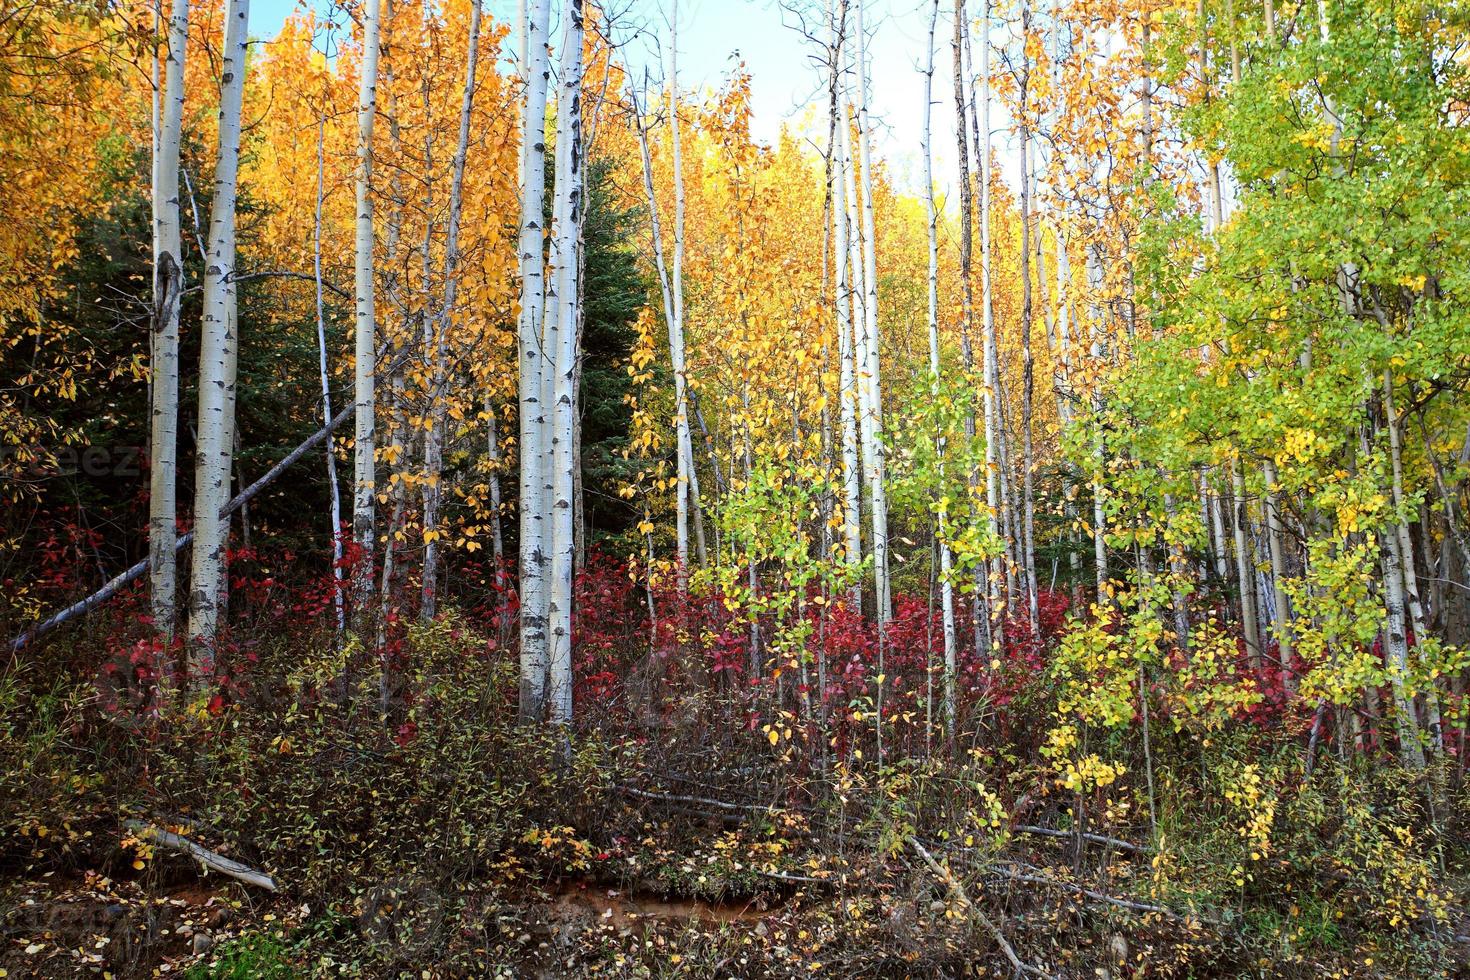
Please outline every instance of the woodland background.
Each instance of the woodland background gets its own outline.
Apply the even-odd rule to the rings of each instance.
[[[1470,646],[1470,60],[1464,4],[1418,0],[1017,0],[913,5],[928,27],[921,191],[907,191],[876,152],[867,101],[875,85],[862,0],[788,4],[821,81],[808,121],[766,144],[751,136],[751,76],[738,66],[707,91],[679,86],[678,5],[523,1],[519,23],[499,23],[468,0],[371,0],[298,12],[269,44],[249,43],[248,4],[0,0],[0,624],[11,641],[0,671],[0,976],[1212,976],[1455,977],[1470,967],[1470,792],[1466,780]],[[962,161],[952,187],[927,168],[939,144]],[[929,125],[937,102],[953,103],[954,132]]]

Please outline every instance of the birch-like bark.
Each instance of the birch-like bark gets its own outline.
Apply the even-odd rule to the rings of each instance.
[[[1262,653],[1255,595],[1255,571],[1252,556],[1242,467],[1238,461],[1229,464],[1232,489],[1231,513],[1243,636],[1252,670],[1259,674],[1262,664]]]
[[[1405,685],[1409,670],[1402,555],[1397,535],[1391,529],[1383,535],[1384,595],[1386,619],[1384,644],[1390,676],[1390,687],[1393,695],[1395,723],[1398,735],[1400,760],[1410,769],[1423,769],[1425,762],[1414,705]]]
[[[1263,476],[1266,486],[1265,496],[1268,543],[1271,571],[1273,630],[1278,646],[1278,654],[1286,689],[1291,691],[1295,690],[1295,671],[1293,665],[1293,642],[1290,611],[1284,585],[1287,572],[1284,551],[1284,528],[1281,520],[1277,470],[1273,459],[1268,454],[1263,464]]]
[[[853,561],[861,560],[862,487],[867,475],[862,461],[870,436],[871,417],[866,410],[865,388],[861,381],[865,360],[864,345],[865,331],[863,327],[865,298],[862,283],[861,237],[855,160],[851,138],[851,117],[844,87],[841,105],[838,135],[843,173],[841,184],[845,236],[847,245],[844,270],[846,274],[846,311],[851,336],[847,338],[850,363],[846,381],[855,430],[854,466],[847,477],[853,506],[850,511],[857,526],[858,543],[853,546]],[[861,610],[862,583],[855,583],[853,597],[856,608]]]
[[[837,20],[829,11],[829,33],[834,89],[832,130],[833,134],[832,199],[835,302],[839,365],[839,407],[843,485],[843,526],[844,560],[853,566],[861,562],[861,477],[860,473],[855,349],[853,335],[851,240],[848,209],[849,133],[841,80],[844,42]],[[855,607],[860,609],[861,585],[854,583],[852,598]]]
[[[1000,464],[997,451],[1000,429],[998,422],[998,362],[992,284],[991,251],[991,205],[992,165],[990,119],[991,86],[990,81],[991,0],[983,0],[980,81],[983,87],[979,114],[980,190],[981,281],[982,287],[982,402],[985,449],[987,527],[991,542],[1001,541]],[[993,634],[997,605],[993,591],[1006,574],[1003,557],[996,555],[990,561],[986,588],[988,613]]]
[[[858,154],[861,171],[858,187],[862,214],[862,249],[865,298],[863,351],[865,359],[859,378],[866,400],[865,414],[870,418],[868,442],[865,447],[875,576],[876,616],[880,629],[891,619],[891,598],[888,568],[888,532],[882,418],[882,391],[876,260],[876,238],[872,182],[871,133],[867,107],[868,71],[864,14],[865,0],[856,0],[854,31],[856,39],[855,62],[855,106],[858,129]]]
[[[668,322],[671,362],[675,384],[675,418],[677,451],[678,551],[677,558],[681,588],[687,588],[688,548],[688,527],[691,514],[701,525],[697,478],[695,472],[689,418],[687,373],[685,351],[683,266],[685,250],[685,192],[682,173],[682,155],[677,74],[678,2],[674,0],[672,7],[667,98],[669,108],[674,198],[675,203],[672,264],[670,288],[672,308]],[[698,536],[701,565],[705,560],[702,527]],[[657,207],[651,198],[650,208]]]
[[[550,447],[544,439],[546,417],[543,391],[546,369],[542,338],[546,299],[544,274],[545,120],[549,66],[547,43],[549,0],[531,0],[529,6],[523,2],[525,95],[522,120],[521,209],[519,242],[521,297],[518,330],[519,363],[519,502],[520,548],[519,561],[521,678],[520,683],[520,720],[524,723],[540,721],[545,714],[546,684],[549,657],[546,594],[549,522],[542,499],[544,458]]]
[[[1385,371],[1382,384],[1385,420],[1389,435],[1390,449],[1392,499],[1395,509],[1394,525],[1390,532],[1396,536],[1399,544],[1406,605],[1414,632],[1416,649],[1420,649],[1428,635],[1429,628],[1419,589],[1412,539],[1406,515],[1400,422],[1397,415],[1391,371]],[[1438,755],[1444,751],[1443,729],[1438,691],[1431,677],[1424,693],[1426,726],[1429,730],[1430,747]]]
[[[324,293],[322,269],[322,240],[324,189],[324,135],[326,116],[324,112],[318,119],[317,150],[317,175],[313,235],[313,265],[319,368],[323,422],[328,424],[332,417],[330,382],[324,309]],[[339,633],[345,629],[342,555],[342,519],[334,441],[327,439],[325,456],[329,493],[329,512],[331,525],[334,587],[333,604]]]
[[[556,193],[559,222],[554,231],[551,266],[557,304],[554,375],[555,400],[551,438],[553,482],[551,580],[549,584],[550,656],[549,663],[550,719],[554,724],[568,725],[572,718],[572,591],[575,555],[573,500],[575,456],[577,332],[583,177],[581,116],[583,0],[566,0],[563,7],[564,29],[558,99]]]
[[[230,0],[227,9],[221,68],[219,139],[204,288],[204,309],[200,359],[197,459],[195,477],[195,537],[192,555],[189,636],[191,641],[190,682],[210,678],[214,669],[214,645],[218,631],[222,574],[229,520],[220,513],[228,502],[233,456],[233,429],[224,416],[232,409],[230,368],[233,318],[229,306],[234,296],[230,284],[235,262],[235,213],[240,145],[241,119],[248,39],[249,0]]]
[[[921,137],[921,152],[926,206],[928,249],[928,329],[931,396],[936,407],[941,403],[941,366],[938,315],[938,214],[932,170],[931,126],[935,64],[935,39],[940,6],[939,0],[934,0],[928,28]],[[939,582],[944,655],[942,706],[947,736],[953,740],[956,724],[956,698],[957,652],[951,554],[947,538],[946,509],[942,504],[936,512],[936,533],[939,556]],[[939,484],[945,486],[945,464],[946,442],[941,421],[936,441]]]
[[[1019,131],[1020,189],[1022,312],[1021,331],[1023,371],[1022,400],[1022,501],[1021,526],[1022,568],[1030,628],[1033,638],[1039,638],[1039,605],[1036,581],[1034,526],[1035,502],[1034,497],[1033,405],[1034,371],[1031,335],[1033,316],[1032,283],[1030,265],[1032,228],[1031,224],[1030,125],[1025,115],[1030,76],[1029,57],[1026,51],[1026,41],[1030,31],[1031,13],[1029,3],[1023,3],[1021,14],[1021,72],[1019,82],[1019,100],[1020,110]]]
[[[965,56],[968,49],[968,20],[965,10],[965,0],[957,0],[954,12],[952,38],[952,65],[960,202],[959,259],[961,311],[960,323],[961,361],[967,385],[974,377],[973,330],[974,326],[973,253],[974,196],[969,163],[970,151],[966,125],[971,115]],[[975,568],[976,585],[971,608],[974,653],[978,657],[988,657],[991,647],[988,572],[985,562]],[[972,400],[966,407],[964,429],[967,446],[974,446],[977,431],[977,421]],[[966,473],[967,488],[972,500],[977,499],[981,472],[972,465]]]
[[[355,300],[355,346],[354,392],[355,408],[353,539],[356,547],[354,592],[355,612],[364,627],[371,604],[375,535],[376,453],[376,328],[374,284],[374,223],[371,187],[373,164],[373,133],[376,114],[380,19],[380,0],[365,0],[363,10],[363,48],[359,79],[357,167],[355,193],[355,237],[354,278]]]
[[[157,119],[152,194],[154,237],[154,305],[150,352],[151,392],[149,538],[151,608],[156,632],[166,641],[173,637],[177,616],[177,563],[174,545],[177,521],[179,346],[179,301],[182,288],[182,252],[179,189],[179,164],[184,98],[184,73],[189,11],[188,0],[174,0],[169,22],[162,97],[155,93]]]
[[[1111,602],[1108,592],[1109,571],[1106,544],[1106,522],[1104,470],[1105,464],[1105,446],[1103,441],[1101,419],[1095,421],[1096,434],[1093,441],[1094,471],[1092,485],[1094,564],[1098,602]],[[1095,242],[1088,246],[1086,257],[1086,274],[1093,305],[1089,319],[1090,353],[1095,362],[1101,360],[1103,353],[1101,338],[1102,307],[1099,300],[1103,286],[1103,272],[1100,248]],[[1094,411],[1100,413],[1102,407],[1099,394],[1093,396]]]

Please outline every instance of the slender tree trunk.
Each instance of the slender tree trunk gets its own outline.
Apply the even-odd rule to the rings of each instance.
[[[1031,337],[1033,317],[1032,286],[1030,267],[1031,235],[1030,125],[1026,118],[1030,68],[1025,46],[1030,30],[1031,11],[1028,3],[1022,3],[1022,60],[1019,90],[1020,120],[1020,191],[1022,307],[1021,335],[1023,364],[1022,419],[1022,565],[1030,627],[1033,638],[1039,638],[1039,605],[1036,581],[1034,527],[1035,522],[1033,424],[1034,369]]]
[[[1232,489],[1232,526],[1236,559],[1237,582],[1239,587],[1242,630],[1252,670],[1259,675],[1262,665],[1262,653],[1255,595],[1255,572],[1250,543],[1247,507],[1241,461],[1233,461],[1229,464]]]
[[[549,0],[530,0],[529,8],[523,1],[525,94],[522,122],[520,253],[521,299],[518,332],[519,359],[520,553],[520,720],[524,723],[541,721],[546,712],[546,689],[549,655],[546,580],[549,541],[547,513],[542,498],[544,457],[551,447],[543,440],[546,418],[542,380],[547,371],[542,339],[546,302],[544,272],[545,118],[549,65],[547,47]]]
[[[155,91],[157,123],[153,178],[154,274],[154,315],[151,334],[151,398],[149,540],[151,608],[156,632],[166,641],[172,639],[177,621],[177,563],[174,542],[177,534],[178,398],[180,368],[179,339],[179,303],[183,279],[179,180],[179,162],[184,101],[184,70],[189,12],[189,0],[174,0],[169,22],[162,102]]]
[[[247,53],[249,0],[229,0],[222,56],[218,149],[206,268],[203,328],[201,338],[197,454],[195,480],[195,536],[192,556],[189,636],[191,641],[190,683],[207,682],[215,671],[213,646],[217,637],[222,576],[229,522],[221,512],[228,502],[233,455],[232,427],[225,416],[233,405],[227,389],[233,386],[230,369],[231,350],[236,340],[229,335],[233,318],[229,308],[233,295],[230,285],[235,259],[235,210],[240,149],[241,118]]]
[[[871,133],[867,108],[868,73],[864,19],[865,0],[856,0],[854,31],[856,38],[855,65],[855,107],[858,126],[858,153],[861,170],[859,184],[862,218],[863,273],[866,296],[864,307],[864,352],[866,360],[858,382],[866,388],[866,412],[871,418],[867,457],[876,597],[876,616],[880,629],[892,618],[888,560],[889,551],[882,418],[882,392],[876,256],[876,236],[872,186]]]
[[[855,565],[861,562],[861,479],[859,455],[857,376],[853,321],[852,248],[848,217],[849,128],[841,80],[844,39],[835,17],[829,20],[833,94],[832,202],[835,311],[838,340],[839,377],[839,407],[843,485],[843,557],[848,564]],[[855,607],[861,609],[861,585],[855,581],[851,598]]]
[[[1107,519],[1105,506],[1106,492],[1103,475],[1105,466],[1105,445],[1103,440],[1101,418],[1094,421],[1093,468],[1094,472],[1092,486],[1094,562],[1098,602],[1110,602],[1109,585],[1109,572],[1106,542]],[[1102,308],[1099,299],[1103,286],[1103,271],[1099,245],[1093,243],[1088,246],[1086,258],[1086,272],[1093,305],[1089,327],[1090,353],[1094,361],[1101,361],[1103,354],[1101,335]],[[1094,393],[1093,400],[1094,412],[1100,415],[1102,406],[1099,394]]]
[[[323,424],[330,423],[332,416],[328,354],[324,308],[322,265],[322,239],[324,190],[324,136],[326,116],[324,111],[318,120],[317,151],[317,176],[313,234],[313,271],[315,283],[315,305]],[[325,455],[329,493],[329,512],[331,525],[334,587],[333,602],[338,633],[345,629],[343,578],[342,519],[334,441],[328,438]]]
[[[938,313],[939,250],[938,245],[938,216],[932,169],[931,123],[935,66],[935,38],[940,7],[940,0],[934,0],[928,27],[921,138],[928,241],[928,329],[931,396],[936,407],[941,403],[941,367]],[[953,741],[956,725],[956,687],[957,665],[956,629],[952,577],[952,561],[946,529],[946,504],[941,504],[936,513],[936,533],[939,561],[939,586],[943,635],[943,713],[947,737]],[[945,486],[945,462],[946,442],[942,420],[937,427],[936,442],[939,481],[942,493]]]
[[[549,667],[550,719],[554,724],[569,725],[572,718],[572,593],[575,551],[572,491],[574,482],[575,448],[577,335],[583,178],[583,153],[581,119],[583,0],[566,0],[563,9],[564,30],[558,101],[556,192],[559,223],[554,231],[551,266],[557,304],[554,356],[554,412],[551,439],[554,496],[552,502],[552,550],[548,608],[551,637]]]
[[[1278,652],[1285,685],[1288,691],[1295,691],[1295,671],[1293,665],[1293,639],[1291,629],[1291,617],[1284,585],[1287,573],[1284,552],[1284,529],[1281,521],[1278,476],[1274,461],[1268,454],[1263,464],[1263,475],[1266,486],[1266,507],[1268,546],[1271,568],[1274,631],[1278,646]]]
[[[683,524],[679,530],[680,549],[678,559],[682,574],[687,578],[688,554],[688,522],[693,516],[697,531],[697,551],[700,564],[707,562],[689,418],[688,386],[686,365],[683,267],[685,252],[685,191],[683,177],[678,81],[678,0],[674,0],[672,11],[667,90],[672,160],[672,177],[675,203],[672,263],[670,288],[673,306],[669,324],[671,360],[675,383],[678,496]]]
[[[952,56],[960,203],[959,256],[961,315],[960,322],[962,367],[967,384],[973,379],[974,357],[972,340],[974,319],[972,272],[972,231],[974,220],[973,187],[970,174],[967,129],[970,108],[966,93],[965,52],[968,46],[968,26],[964,0],[956,0],[952,37]],[[989,578],[983,563],[976,568],[976,586],[972,604],[973,647],[976,657],[988,656],[991,648],[988,584]],[[967,404],[964,426],[967,447],[974,444],[977,428],[973,402]],[[973,501],[981,474],[972,466],[966,474],[967,486]]]
[[[844,90],[841,118],[842,161],[845,171],[842,183],[847,249],[846,261],[848,309],[850,316],[851,338],[849,348],[851,363],[848,375],[856,434],[855,475],[850,477],[854,506],[852,512],[860,540],[861,530],[863,484],[871,477],[865,465],[871,433],[871,415],[867,410],[867,389],[862,380],[866,362],[864,329],[866,296],[864,291],[856,163],[852,148],[850,107]],[[854,583],[854,600],[858,611],[862,609],[862,583]],[[861,559],[861,547],[854,547],[854,562]]]
[[[1429,628],[1419,590],[1412,540],[1406,515],[1400,422],[1397,415],[1391,371],[1385,371],[1382,384],[1385,420],[1389,435],[1393,503],[1395,509],[1394,526],[1390,533],[1396,536],[1399,544],[1405,599],[1414,633],[1416,649],[1428,638]],[[1425,691],[1425,719],[1429,732],[1430,747],[1437,754],[1442,754],[1444,749],[1442,718],[1437,686],[1431,676]]]
[[[446,229],[444,268],[444,301],[433,330],[430,426],[425,433],[425,460],[426,478],[423,495],[425,548],[421,592],[420,615],[422,619],[432,619],[437,611],[436,595],[440,536],[438,517],[442,495],[443,440],[447,414],[447,355],[448,333],[457,297],[460,229],[464,178],[477,76],[481,8],[478,0],[472,0],[467,45],[466,66],[456,148],[453,160]]]
[[[980,82],[983,86],[978,126],[980,131],[977,148],[980,153],[980,226],[981,250],[983,375],[982,392],[985,450],[987,529],[992,547],[1004,542],[1001,524],[1001,462],[998,451],[1001,432],[999,413],[998,357],[992,283],[991,248],[992,164],[990,118],[991,85],[990,80],[990,36],[992,15],[990,0],[983,0]],[[1007,576],[1003,551],[991,558],[986,588],[989,632],[995,635],[998,616],[995,589]]]
[[[354,390],[355,408],[353,540],[357,548],[354,589],[355,614],[364,630],[371,603],[374,565],[376,472],[376,362],[376,325],[374,283],[374,223],[371,185],[373,169],[373,133],[377,107],[377,81],[379,54],[380,0],[366,0],[363,9],[363,49],[359,80],[355,250],[355,363]]]

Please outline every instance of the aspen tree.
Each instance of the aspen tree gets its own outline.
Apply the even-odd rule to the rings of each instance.
[[[937,405],[941,398],[941,367],[938,318],[938,282],[939,278],[938,215],[932,169],[931,123],[935,66],[935,40],[940,4],[935,0],[930,15],[926,53],[921,139],[928,247],[928,325],[930,384],[931,395]],[[936,533],[939,555],[939,579],[943,641],[943,712],[947,736],[951,739],[955,736],[957,652],[951,556],[946,527],[946,505],[942,502],[936,514]],[[941,432],[937,446],[940,485],[944,485],[945,440]]]
[[[974,304],[972,277],[973,255],[974,197],[970,171],[970,155],[967,126],[971,113],[968,91],[965,53],[968,47],[968,27],[964,0],[957,0],[953,17],[952,55],[960,202],[959,257],[961,311],[960,326],[962,368],[968,384],[974,373],[974,356],[972,338],[974,322]],[[977,657],[988,656],[992,645],[988,561],[977,564],[972,610],[974,651]],[[967,444],[973,444],[978,432],[973,402],[966,405],[964,428]],[[973,500],[978,498],[979,472],[973,467],[966,473],[967,487]],[[990,512],[986,512],[987,528],[993,529]]]
[[[546,408],[543,398],[543,378],[546,373],[542,336],[546,300],[544,270],[545,118],[549,65],[547,39],[550,0],[522,0],[524,95],[522,122],[521,191],[519,254],[521,289],[518,329],[519,366],[520,554],[520,718],[523,723],[539,721],[545,713],[546,683],[549,656],[546,593],[549,529],[542,498],[544,459],[551,447],[543,438]]]
[[[152,201],[153,219],[154,306],[150,348],[151,390],[149,536],[151,610],[155,629],[165,640],[173,637],[177,616],[177,563],[175,547],[177,524],[179,345],[179,305],[183,276],[179,186],[179,165],[184,99],[184,75],[189,13],[189,0],[174,0],[168,23],[167,54],[156,132]]]
[[[323,424],[329,424],[332,418],[329,369],[324,308],[324,287],[322,269],[322,231],[325,190],[325,137],[326,115],[324,110],[318,119],[317,148],[317,174],[313,231],[313,277]],[[325,457],[328,482],[332,545],[333,604],[338,632],[345,629],[342,556],[342,518],[335,450],[332,438],[327,438]]]
[[[865,398],[864,412],[870,421],[865,451],[875,574],[876,616],[881,629],[891,617],[891,601],[888,564],[888,531],[882,415],[882,395],[876,247],[871,149],[871,133],[867,105],[868,73],[864,12],[865,0],[855,0],[855,109],[860,170],[859,186],[862,217],[862,253],[865,296],[859,386]]]
[[[1030,126],[1027,101],[1031,67],[1027,48],[1031,26],[1031,10],[1029,2],[1023,2],[1021,10],[1021,29],[1018,116],[1019,133],[1021,250],[1019,256],[1022,285],[1022,313],[1020,326],[1023,367],[1022,410],[1022,435],[1023,445],[1022,472],[1023,492],[1021,524],[1022,569],[1032,636],[1039,639],[1039,610],[1036,580],[1034,529],[1034,490],[1033,407],[1034,371],[1031,336],[1033,316],[1032,285],[1030,266],[1032,228],[1031,224]]]
[[[363,47],[359,78],[354,281],[355,299],[355,345],[354,391],[355,411],[353,537],[357,549],[354,588],[357,615],[365,625],[371,597],[375,538],[376,454],[376,328],[374,268],[374,220],[371,187],[373,172],[373,133],[377,107],[377,72],[379,57],[380,0],[365,0],[363,11]]]
[[[832,128],[834,135],[831,197],[832,201],[835,292],[834,296],[839,358],[839,407],[843,488],[843,525],[844,559],[850,564],[861,563],[861,476],[859,462],[856,366],[853,327],[852,255],[848,208],[849,136],[841,78],[842,72],[843,29],[833,15],[829,3],[829,30],[834,92]],[[853,603],[860,608],[861,586],[854,584]],[[842,11],[844,21],[846,6],[843,2]]]
[[[983,0],[980,81],[983,87],[978,117],[980,164],[980,213],[982,304],[982,398],[985,451],[987,527],[991,541],[1003,540],[1000,518],[1003,503],[1001,495],[1001,470],[1003,463],[998,452],[1002,431],[999,421],[999,369],[992,283],[991,214],[992,200],[992,163],[990,117],[991,86],[990,73],[990,37],[992,13],[990,0]],[[997,555],[990,563],[986,593],[990,598],[987,604],[992,634],[996,632],[996,604],[993,589],[1006,578],[1007,572],[1003,555]],[[992,635],[991,643],[999,643],[999,636]]]
[[[548,611],[551,638],[549,663],[550,719],[554,724],[568,725],[572,717],[572,592],[575,552],[573,494],[575,455],[577,330],[579,299],[579,250],[583,209],[583,153],[581,119],[583,0],[566,0],[563,9],[564,28],[557,106],[556,213],[550,268],[556,301],[555,330],[546,331],[554,340],[554,408],[551,438],[553,483],[551,579],[549,585]]]
[[[221,514],[229,496],[233,457],[232,395],[234,346],[231,279],[235,271],[235,229],[242,107],[248,43],[249,0],[229,0],[221,66],[218,149],[206,263],[203,329],[201,334],[197,455],[195,478],[195,535],[192,555],[189,635],[192,648],[190,682],[208,681],[214,670],[213,646],[218,635],[222,578],[229,523]]]

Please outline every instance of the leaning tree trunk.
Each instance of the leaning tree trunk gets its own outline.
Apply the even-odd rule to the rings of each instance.
[[[184,101],[184,74],[189,8],[188,0],[174,0],[169,26],[163,96],[155,148],[153,201],[155,293],[151,351],[151,402],[149,532],[151,608],[156,632],[166,641],[173,637],[177,616],[177,563],[173,546],[176,537],[177,505],[179,350],[179,300],[182,287],[182,253],[179,190],[179,163]]]
[[[214,673],[214,644],[217,639],[223,565],[229,521],[221,512],[228,501],[233,457],[233,426],[226,416],[232,409],[230,366],[235,339],[230,334],[233,318],[229,308],[234,295],[230,283],[235,261],[235,213],[240,146],[241,118],[248,39],[249,0],[229,0],[222,56],[217,158],[204,289],[204,312],[201,338],[197,452],[195,482],[195,537],[192,555],[189,635],[191,642],[190,680],[207,679]]]

